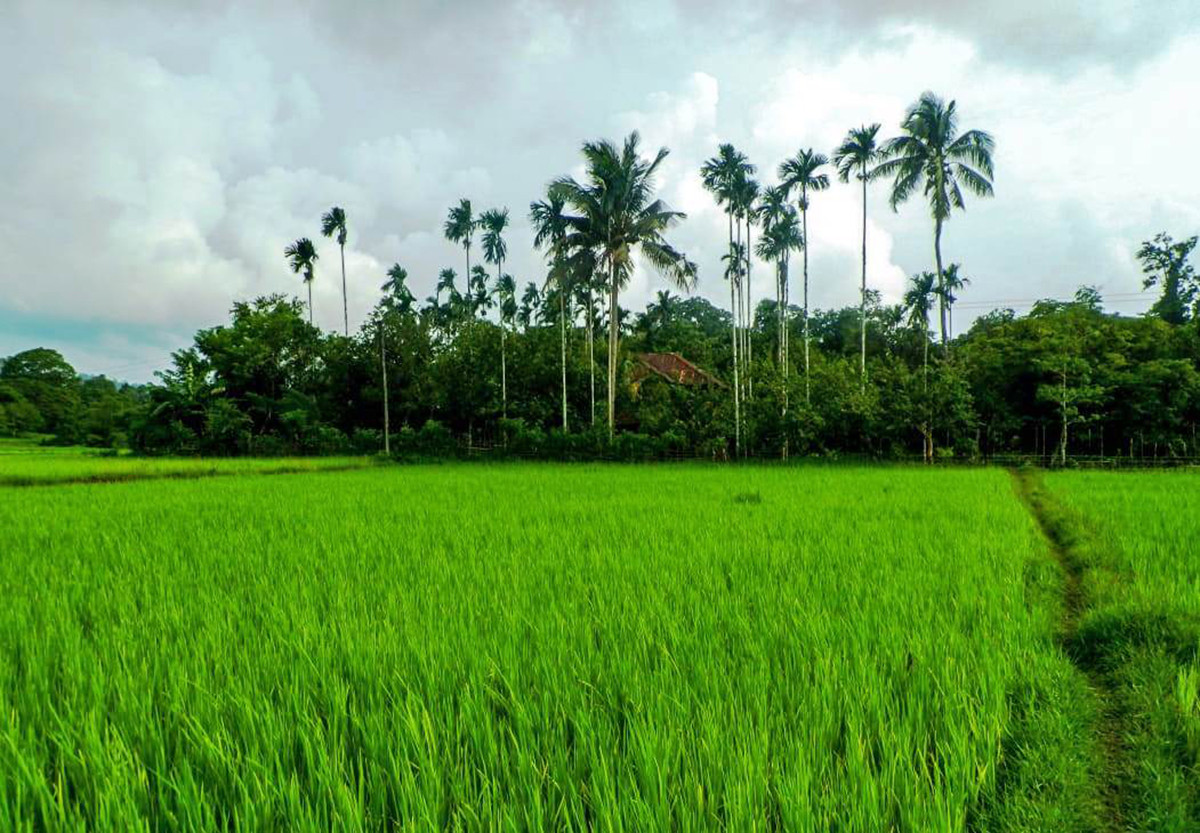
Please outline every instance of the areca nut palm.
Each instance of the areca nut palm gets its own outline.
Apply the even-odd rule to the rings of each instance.
[[[867,184],[877,176],[877,167],[883,156],[882,147],[877,140],[881,124],[875,123],[850,130],[840,146],[835,150],[833,158],[840,180],[848,183],[852,175],[862,182],[862,262],[860,308],[860,376],[865,386],[866,372],[866,317],[867,297],[866,272],[867,204]]]
[[[810,400],[810,348],[809,319],[809,279],[808,266],[810,239],[807,223],[807,214],[810,203],[810,193],[826,190],[830,183],[827,175],[818,171],[829,163],[827,157],[810,149],[799,149],[797,154],[781,164],[778,172],[782,186],[787,192],[798,191],[797,202],[801,219],[800,235],[803,242],[803,314],[805,378],[805,390],[806,402]]]
[[[302,279],[308,290],[309,324],[313,323],[312,296],[312,285],[315,275],[315,264],[319,257],[312,242],[309,238],[301,238],[285,248],[284,254],[293,273],[302,275]]]
[[[496,266],[496,278],[495,293],[499,300],[501,342],[502,374],[502,409],[504,418],[507,418],[506,351],[506,311],[505,300],[513,294],[513,288],[506,289],[502,268],[507,252],[507,246],[503,236],[509,222],[509,214],[507,208],[491,209],[480,215],[479,225],[483,232],[482,243],[485,261]]]
[[[640,156],[640,135],[635,131],[628,136],[621,147],[607,140],[584,143],[583,150],[587,172],[583,183],[568,177],[557,180],[551,186],[553,194],[560,196],[577,212],[569,221],[568,244],[593,248],[606,271],[609,298],[608,419],[610,440],[615,431],[615,408],[619,339],[619,292],[633,274],[635,253],[683,289],[689,290],[695,285],[697,270],[695,264],[666,240],[665,233],[686,217],[683,213],[670,209],[662,200],[655,197],[656,177],[669,151],[662,147],[650,160]]]
[[[961,274],[960,263],[951,263],[945,267],[941,289],[939,294],[944,300],[947,317],[947,332],[949,341],[953,339],[953,307],[958,299],[955,293],[970,285],[971,280]]]
[[[323,236],[329,238],[335,236],[340,249],[341,259],[344,323],[344,334],[348,337],[348,308],[346,278],[344,250],[348,235],[346,214],[342,208],[334,206],[321,217],[321,229]]]
[[[934,223],[934,250],[938,281],[941,340],[944,348],[948,341],[945,290],[945,271],[942,264],[941,239],[943,227],[954,209],[965,209],[964,189],[982,197],[993,196],[993,156],[995,143],[991,135],[981,130],[967,130],[959,134],[956,101],[947,102],[930,92],[926,92],[909,108],[901,125],[902,134],[889,141],[885,147],[886,161],[879,166],[879,175],[894,177],[890,201],[893,211],[920,189],[927,200]]]
[[[385,302],[398,304],[401,313],[408,313],[411,309],[415,299],[406,284],[408,274],[406,270],[398,264],[394,264],[387,272],[388,280],[380,287],[387,295]]]
[[[472,273],[470,254],[474,230],[478,224],[473,214],[471,200],[463,198],[449,210],[447,219],[443,227],[443,233],[447,240],[463,247],[466,259],[466,270],[464,274],[469,277]]]
[[[738,329],[736,323],[738,313],[737,304],[737,288],[740,283],[744,264],[744,256],[741,250],[743,244],[730,240],[728,252],[722,259],[725,263],[724,275],[730,286],[731,308],[731,319],[734,323],[731,333],[731,348],[732,352],[735,434],[734,457],[740,456],[740,408],[739,347]]]
[[[535,201],[530,204],[530,218],[535,232],[534,247],[546,250],[549,263],[546,285],[548,290],[553,288],[557,296],[559,308],[561,375],[561,406],[563,431],[568,430],[566,335],[566,296],[571,290],[573,271],[570,267],[566,242],[568,227],[565,211],[565,202],[561,195],[549,194],[545,200]]]

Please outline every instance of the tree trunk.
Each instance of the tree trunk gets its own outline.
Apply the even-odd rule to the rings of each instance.
[[[595,398],[595,372],[594,349],[594,305],[593,288],[590,284],[588,290],[587,330],[590,386],[590,402],[591,424],[594,429],[596,419]]]
[[[344,333],[348,338],[348,310],[347,291],[345,267],[344,252],[344,244],[340,244],[341,268],[342,273],[343,293],[344,321]]]
[[[733,363],[733,387],[735,411],[735,460],[740,456],[740,401],[739,368],[739,353],[737,327],[737,308],[735,286],[735,273],[730,275],[731,305],[731,340]]]
[[[313,323],[312,287],[312,280],[307,281],[308,299],[308,305],[309,319],[310,327]]]
[[[940,248],[940,241],[942,229],[942,221],[939,217],[935,222],[935,259],[937,274],[938,288],[940,332],[943,351],[945,351],[948,345],[944,279],[943,263]]]
[[[567,394],[566,351],[566,326],[564,294],[564,289],[560,285],[559,290],[560,322],[562,379],[562,422],[564,434],[568,429]]]
[[[506,375],[506,329],[504,307],[504,299],[501,293],[500,301],[499,318],[501,333],[502,355],[502,417],[507,420],[507,398]],[[497,286],[499,289],[502,276],[502,260],[497,259]]]
[[[388,386],[383,318],[380,318],[380,347],[383,402],[384,446],[385,454],[390,456],[390,428]]]
[[[867,186],[866,169],[864,164],[861,175],[863,193],[862,246],[862,266],[860,308],[860,375],[862,387],[865,391],[866,321],[866,247],[867,225]]]
[[[752,249],[752,223],[748,212],[746,220],[746,235],[747,239],[746,256],[747,278],[746,282],[747,334],[747,359],[748,369],[752,362],[752,341],[754,325],[754,311],[752,301],[752,285],[751,274],[753,254]],[[749,397],[753,399],[753,374],[748,372],[748,389]]]
[[[619,337],[618,306],[618,287],[615,263],[610,261],[609,312],[608,388],[607,393],[607,403],[609,434],[610,441],[615,437],[615,403],[617,368],[617,352]]]
[[[805,392],[806,403],[810,403],[810,369],[809,336],[809,294],[808,257],[809,239],[807,229],[807,208],[802,208],[803,261],[804,327]],[[806,186],[801,188],[805,206],[807,205]]]

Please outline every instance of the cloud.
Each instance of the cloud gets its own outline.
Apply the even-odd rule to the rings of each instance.
[[[577,170],[582,140],[641,131],[646,149],[671,148],[659,182],[663,198],[689,216],[670,236],[701,268],[700,294],[727,304],[720,260],[727,234],[725,217],[699,183],[699,167],[721,141],[732,141],[760,166],[760,180],[771,182],[778,162],[804,145],[828,152],[849,127],[877,120],[892,132],[906,106],[926,87],[959,100],[964,125],[986,127],[997,136],[997,197],[973,202],[946,227],[946,257],[964,262],[974,299],[1068,296],[1080,282],[1128,293],[1141,285],[1129,252],[1160,228],[1180,236],[1200,229],[1200,178],[1187,163],[1186,142],[1200,131],[1192,81],[1200,72],[1200,35],[1184,2],[1016,3],[750,0],[747,4],[670,0],[465,2],[363,3],[352,10],[317,0],[283,9],[273,3],[81,3],[16,1],[0,34],[0,60],[20,82],[0,87],[0,198],[11,209],[0,216],[0,353],[46,340],[71,345],[80,368],[131,368],[130,377],[145,378],[170,341],[224,320],[231,301],[269,292],[302,293],[281,249],[300,235],[313,238],[322,254],[313,301],[322,326],[341,327],[341,275],[336,243],[319,237],[318,217],[334,203],[347,209],[351,228],[346,258],[351,327],[367,313],[391,262],[406,266],[416,295],[430,295],[440,268],[463,270],[462,251],[441,238],[446,209],[465,196],[479,209],[508,205],[512,218],[507,269],[521,282],[541,279],[545,264],[533,248],[525,210],[553,177]],[[816,306],[853,303],[857,294],[862,199],[855,188],[839,185],[812,201],[810,268]],[[931,264],[931,224],[919,201],[891,213],[882,183],[869,192],[868,282],[894,301],[908,275]],[[651,270],[642,268],[624,300],[640,306],[665,282]],[[771,285],[768,264],[755,264],[756,297]]]

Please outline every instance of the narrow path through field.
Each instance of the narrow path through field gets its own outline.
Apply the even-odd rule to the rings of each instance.
[[[1124,739],[1128,730],[1128,715],[1109,676],[1093,662],[1087,662],[1078,647],[1079,624],[1090,605],[1084,579],[1089,568],[1076,551],[1076,544],[1082,531],[1077,518],[1069,518],[1045,490],[1037,473],[1027,470],[1013,470],[1017,491],[1027,509],[1036,521],[1063,573],[1063,605],[1058,637],[1065,653],[1085,680],[1096,702],[1097,714],[1093,729],[1097,750],[1104,754],[1097,775],[1096,799],[1102,803],[1102,831],[1122,831],[1127,829],[1124,822],[1129,804],[1129,761]]]

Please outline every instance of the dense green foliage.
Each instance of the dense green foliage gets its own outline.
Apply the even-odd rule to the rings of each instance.
[[[60,444],[83,443],[107,447],[126,445],[126,432],[135,411],[144,400],[143,392],[134,386],[115,383],[104,377],[81,377],[57,351],[45,348],[34,348],[0,360],[0,437],[39,433],[50,435]]]
[[[1054,568],[1003,471],[524,466],[409,467],[264,479],[256,477],[0,490],[0,595],[0,827],[126,829],[138,820],[152,828],[411,829],[745,829],[1091,830],[1088,738],[1080,731],[1070,666],[1048,637],[1058,614]]]
[[[869,310],[867,383],[860,384],[856,310],[815,311],[811,317],[811,398],[806,402],[800,352],[786,379],[776,366],[777,318],[766,301],[750,336],[757,346],[750,369],[756,394],[742,403],[743,448],[756,456],[777,456],[785,441],[793,454],[862,453],[877,456],[920,454],[927,438],[939,453],[966,457],[1014,453],[1050,455],[1061,451],[1065,426],[1070,453],[1170,457],[1197,456],[1195,429],[1200,410],[1199,341],[1195,322],[1175,326],[1153,317],[1129,318],[1105,314],[1089,292],[1073,303],[1043,302],[1022,318],[1003,311],[982,317],[943,354],[903,320],[900,308],[873,304]],[[486,444],[518,441],[546,448],[558,447],[538,440],[561,430],[560,334],[555,298],[535,309],[530,324],[509,330],[505,344],[508,423],[502,423],[499,326],[467,311],[432,306],[419,310],[382,306],[372,321],[351,339],[320,333],[305,323],[301,305],[276,297],[236,304],[230,325],[202,331],[148,393],[149,404],[132,419],[133,445],[145,451],[183,453],[338,453],[381,450],[382,416],[379,333],[386,340],[391,430],[418,432],[431,421],[452,438]],[[726,380],[733,376],[728,314],[699,299],[665,295],[643,313],[626,319],[617,403],[618,427],[649,436],[659,448],[708,457],[732,455],[734,403],[727,387],[675,385],[656,378],[634,389],[628,382],[639,352],[675,351]],[[586,328],[567,328],[567,409],[574,432],[603,426],[604,373],[598,373],[596,403],[590,399]],[[791,316],[792,342],[803,343],[800,316]],[[601,337],[592,350],[601,366],[606,345]]]

